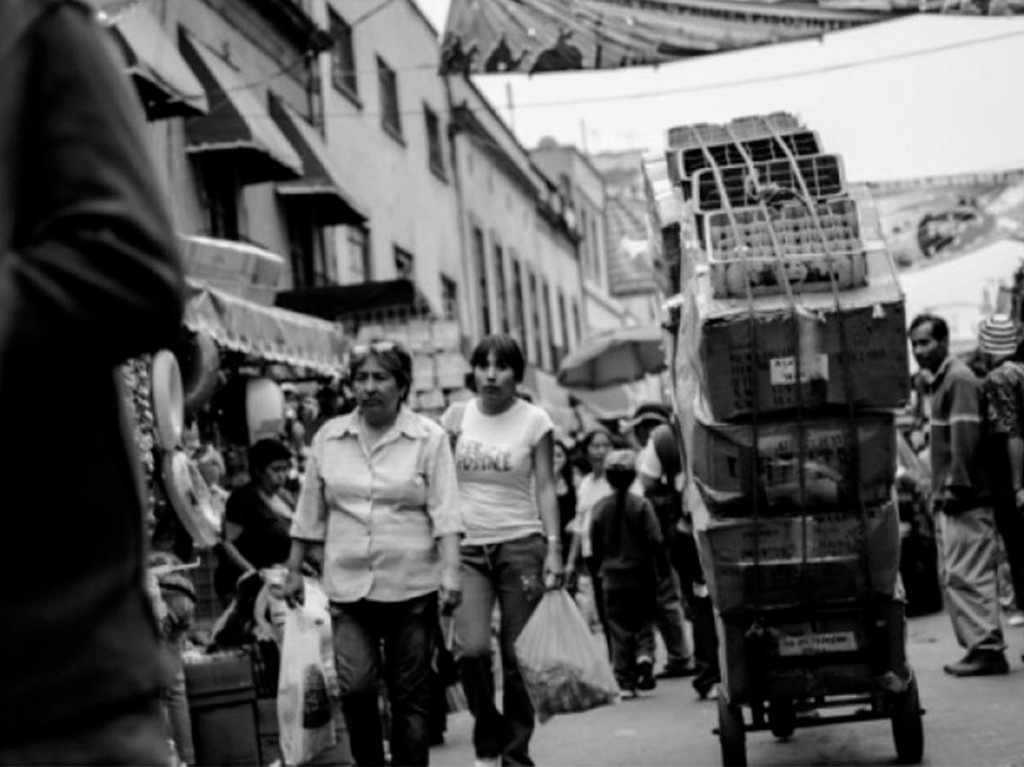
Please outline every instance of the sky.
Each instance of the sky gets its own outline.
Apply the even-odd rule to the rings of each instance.
[[[546,135],[592,152],[631,149],[662,150],[669,127],[700,122],[723,122],[739,116],[783,110],[798,114],[809,128],[818,132],[826,151],[842,154],[849,181],[878,180],[1024,167],[1024,18],[989,18],[917,15],[829,35],[823,39],[702,57],[661,66],[586,73],[475,76],[475,82],[510,123],[524,146],[533,147]],[[449,0],[415,0],[442,34]]]

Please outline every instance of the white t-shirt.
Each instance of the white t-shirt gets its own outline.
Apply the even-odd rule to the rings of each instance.
[[[533,450],[545,434],[553,431],[553,423],[546,411],[519,398],[507,411],[498,415],[485,415],[479,409],[477,400],[473,399],[458,407],[451,408],[442,416],[442,424],[449,433],[458,433],[455,456],[461,510],[465,529],[464,546],[500,543],[543,531],[535,494]]]

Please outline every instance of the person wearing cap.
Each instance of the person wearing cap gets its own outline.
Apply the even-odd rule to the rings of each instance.
[[[988,372],[982,385],[985,396],[988,433],[990,439],[996,524],[1004,543],[1014,592],[1019,607],[1024,596],[1024,366],[1016,355],[1020,340],[1020,329],[1012,318],[1004,314],[996,314],[984,319],[979,331],[979,349],[984,358]]]
[[[659,427],[667,426],[670,414],[669,408],[659,403],[648,403],[639,406],[627,425],[641,448],[637,458],[638,491],[651,502],[662,531],[662,541],[667,555],[671,541],[675,535],[675,527],[682,512],[681,498],[675,486],[676,477],[667,477],[658,456],[658,448],[651,436]],[[694,654],[686,633],[681,582],[671,566],[662,572],[657,594],[658,610],[655,623],[666,647],[667,661],[659,676],[664,679],[691,676],[695,673]]]
[[[958,677],[1009,673],[999,616],[996,531],[988,464],[983,437],[983,397],[980,381],[964,362],[950,355],[948,326],[942,317],[922,313],[910,325],[910,341],[914,356],[919,365],[933,374],[931,385],[931,429],[932,501],[941,532],[946,600],[957,641],[967,652],[961,660],[944,666],[946,673]]]

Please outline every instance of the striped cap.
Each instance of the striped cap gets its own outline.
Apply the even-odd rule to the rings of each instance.
[[[1011,317],[1005,314],[994,314],[987,318],[981,323],[979,331],[979,343],[981,351],[996,356],[1006,356],[1014,354],[1017,348],[1019,340],[1017,326]]]

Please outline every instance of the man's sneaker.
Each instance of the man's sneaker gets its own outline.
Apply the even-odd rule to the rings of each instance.
[[[637,661],[636,668],[636,675],[637,679],[636,686],[638,690],[649,691],[655,689],[657,683],[654,676],[653,669],[654,665],[653,660],[648,657],[644,656]]]
[[[668,679],[689,677],[694,676],[697,672],[694,662],[691,660],[683,662],[670,662],[666,664],[662,671],[657,674],[657,679]]]
[[[1009,673],[1009,667],[1004,653],[997,651],[985,651],[967,655],[958,662],[944,666],[944,671],[952,676],[961,677],[995,675],[1004,675]]]

